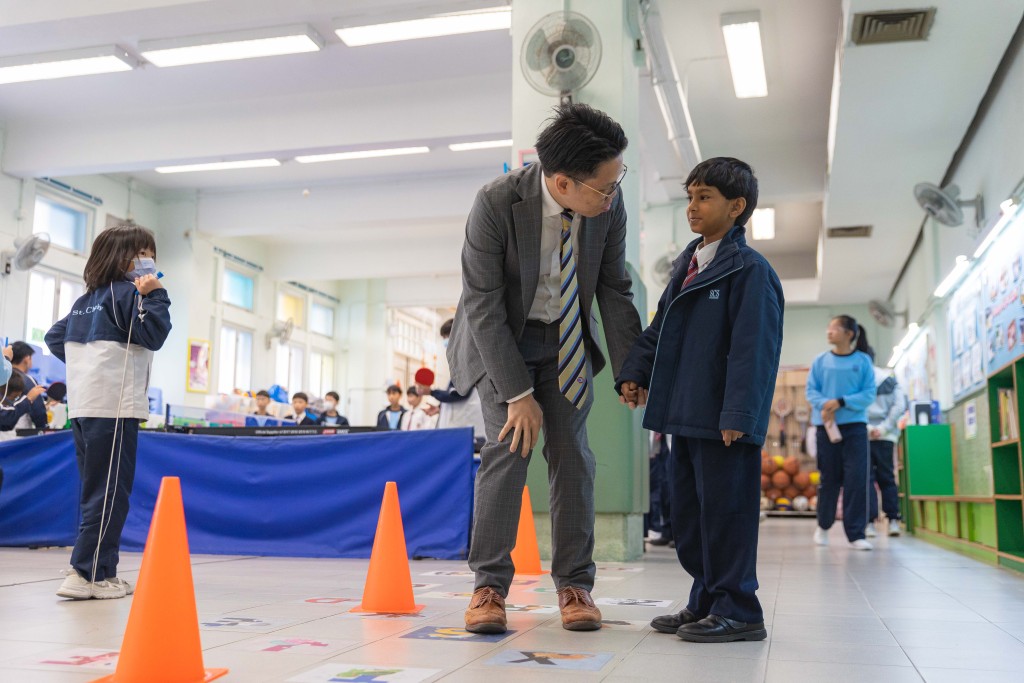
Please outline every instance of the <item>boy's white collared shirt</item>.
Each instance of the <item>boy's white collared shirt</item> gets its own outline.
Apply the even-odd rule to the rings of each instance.
[[[703,272],[709,264],[713,261],[722,240],[719,240],[701,247],[699,245],[695,254],[697,259],[698,269],[698,273]]]

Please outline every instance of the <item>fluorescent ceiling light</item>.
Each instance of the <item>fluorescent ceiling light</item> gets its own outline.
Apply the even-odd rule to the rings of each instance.
[[[205,163],[171,166],[156,167],[155,171],[159,173],[175,173],[242,169],[249,168],[272,167],[279,166],[282,164],[276,159],[271,158],[269,159],[259,159],[235,161]]]
[[[974,253],[974,259],[980,258],[996,240],[1007,226],[1014,221],[1015,216],[1021,203],[1013,197],[1000,203],[1001,215],[995,224],[978,247]]]
[[[413,147],[369,150],[298,156],[294,159],[300,163],[313,163],[346,160],[419,154],[429,152],[431,148],[424,146]]]
[[[181,38],[139,42],[139,49],[142,56],[157,67],[165,67],[301,53],[317,51],[323,47],[323,40],[309,25],[294,25],[211,35],[204,35]]]
[[[770,240],[775,238],[775,208],[760,208],[754,210],[751,218],[752,228],[752,236],[754,240]]]
[[[890,359],[887,363],[887,367],[894,368],[903,354],[903,350],[898,346],[893,347],[893,352]]]
[[[0,60],[0,84],[52,79],[76,76],[128,71],[136,66],[135,61],[122,49],[116,46],[103,46],[76,50],[8,57]]]
[[[343,26],[336,28],[336,34],[349,47],[459,34],[496,30],[509,30],[511,26],[511,7],[495,7],[472,12],[450,14],[406,21],[360,26]]]
[[[721,26],[723,34],[736,97],[741,98],[763,97],[767,95],[766,75],[759,27],[760,15],[758,11],[736,13],[729,13],[721,15]]]
[[[934,297],[941,298],[946,296],[952,288],[958,284],[970,267],[970,262],[965,255],[956,256],[956,262],[954,267],[950,272],[940,283],[933,293]]]
[[[448,147],[451,151],[469,151],[473,150],[511,147],[514,142],[510,139],[504,140],[495,140],[475,142],[449,144]]]
[[[908,349],[915,340],[920,330],[918,323],[913,322],[909,324],[907,332],[898,344],[898,348],[904,350]]]

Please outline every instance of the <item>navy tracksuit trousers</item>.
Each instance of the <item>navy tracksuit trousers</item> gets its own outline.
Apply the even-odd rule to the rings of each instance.
[[[823,529],[829,529],[835,522],[839,492],[843,491],[843,526],[849,542],[865,538],[868,509],[868,488],[870,463],[867,428],[865,423],[838,424],[843,440],[833,444],[829,439],[824,427],[817,427],[817,457],[821,480],[818,489],[817,515],[818,525]]]

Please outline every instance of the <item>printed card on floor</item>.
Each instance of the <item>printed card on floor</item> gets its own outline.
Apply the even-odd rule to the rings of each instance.
[[[475,575],[473,572],[464,570],[449,570],[447,571],[434,571],[421,573],[420,576],[451,577],[474,577]]]
[[[379,666],[362,664],[332,663],[322,665],[287,679],[287,683],[343,683],[347,682],[372,683],[419,683],[441,672],[439,669],[426,669],[395,666]]]
[[[622,576],[595,576],[595,582],[615,582],[622,581],[626,578]]]
[[[402,638],[432,640],[497,643],[502,641],[514,634],[516,631],[510,630],[500,634],[477,634],[469,632],[461,627],[425,627],[401,636]]]
[[[630,606],[653,607],[665,608],[673,604],[674,600],[643,599],[635,598],[600,598],[595,600],[595,604],[606,606]]]
[[[620,565],[606,565],[597,567],[597,572],[611,572],[634,573],[638,573],[643,571],[643,567]]]
[[[542,587],[535,588],[528,592],[547,594],[557,594],[557,588],[550,586]]]
[[[649,625],[649,621],[638,621],[622,620],[604,619],[602,622],[602,628],[606,630],[625,631],[632,631],[637,632],[642,631]],[[562,625],[560,620],[551,620],[543,625],[547,628],[556,628],[561,629]]]
[[[352,641],[298,637],[271,637],[243,641],[237,644],[237,649],[252,651],[294,654],[328,654],[339,651],[347,647],[357,644]],[[232,645],[230,649],[235,649],[236,645]]]
[[[346,612],[337,616],[341,618],[356,619],[402,620],[420,620],[437,615],[433,612],[425,609],[417,613],[405,614],[366,612]]]
[[[560,609],[556,606],[540,605],[518,605],[506,604],[506,612],[511,613],[516,612],[521,613],[544,614],[551,614],[558,613]]]
[[[200,620],[200,629],[203,630],[268,632],[279,628],[297,623],[296,620],[286,619],[228,616],[224,616],[211,619]]]
[[[613,657],[613,653],[558,652],[533,650],[505,650],[485,662],[489,666],[517,666],[523,668],[555,670],[600,671]]]
[[[21,667],[54,670],[80,670],[113,671],[116,667],[119,652],[107,649],[87,648],[76,648],[58,651],[44,656],[37,655],[29,660],[21,660]]]
[[[512,584],[514,586],[527,586],[536,584],[539,580],[531,579],[513,579]]]
[[[435,591],[431,592],[422,593],[417,596],[420,598],[436,598],[443,599],[468,600],[472,598],[473,594],[472,592],[439,592]]]
[[[361,602],[361,598],[351,597],[337,597],[325,596],[323,597],[315,597],[303,599],[299,602],[321,605],[346,605],[350,603],[354,603],[357,604]]]
[[[413,583],[412,586],[415,591],[423,591],[428,590],[439,587],[443,584],[435,583]]]

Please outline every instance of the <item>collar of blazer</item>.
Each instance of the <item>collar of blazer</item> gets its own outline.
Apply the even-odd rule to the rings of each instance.
[[[699,287],[703,283],[733,268],[739,267],[743,263],[734,263],[739,257],[739,248],[746,244],[745,236],[745,228],[737,225],[732,227],[722,240],[712,262],[701,272],[694,279],[687,288]],[[697,247],[702,241],[703,237],[693,240],[674,262],[671,279],[675,291],[679,290],[684,279],[687,268]]]

